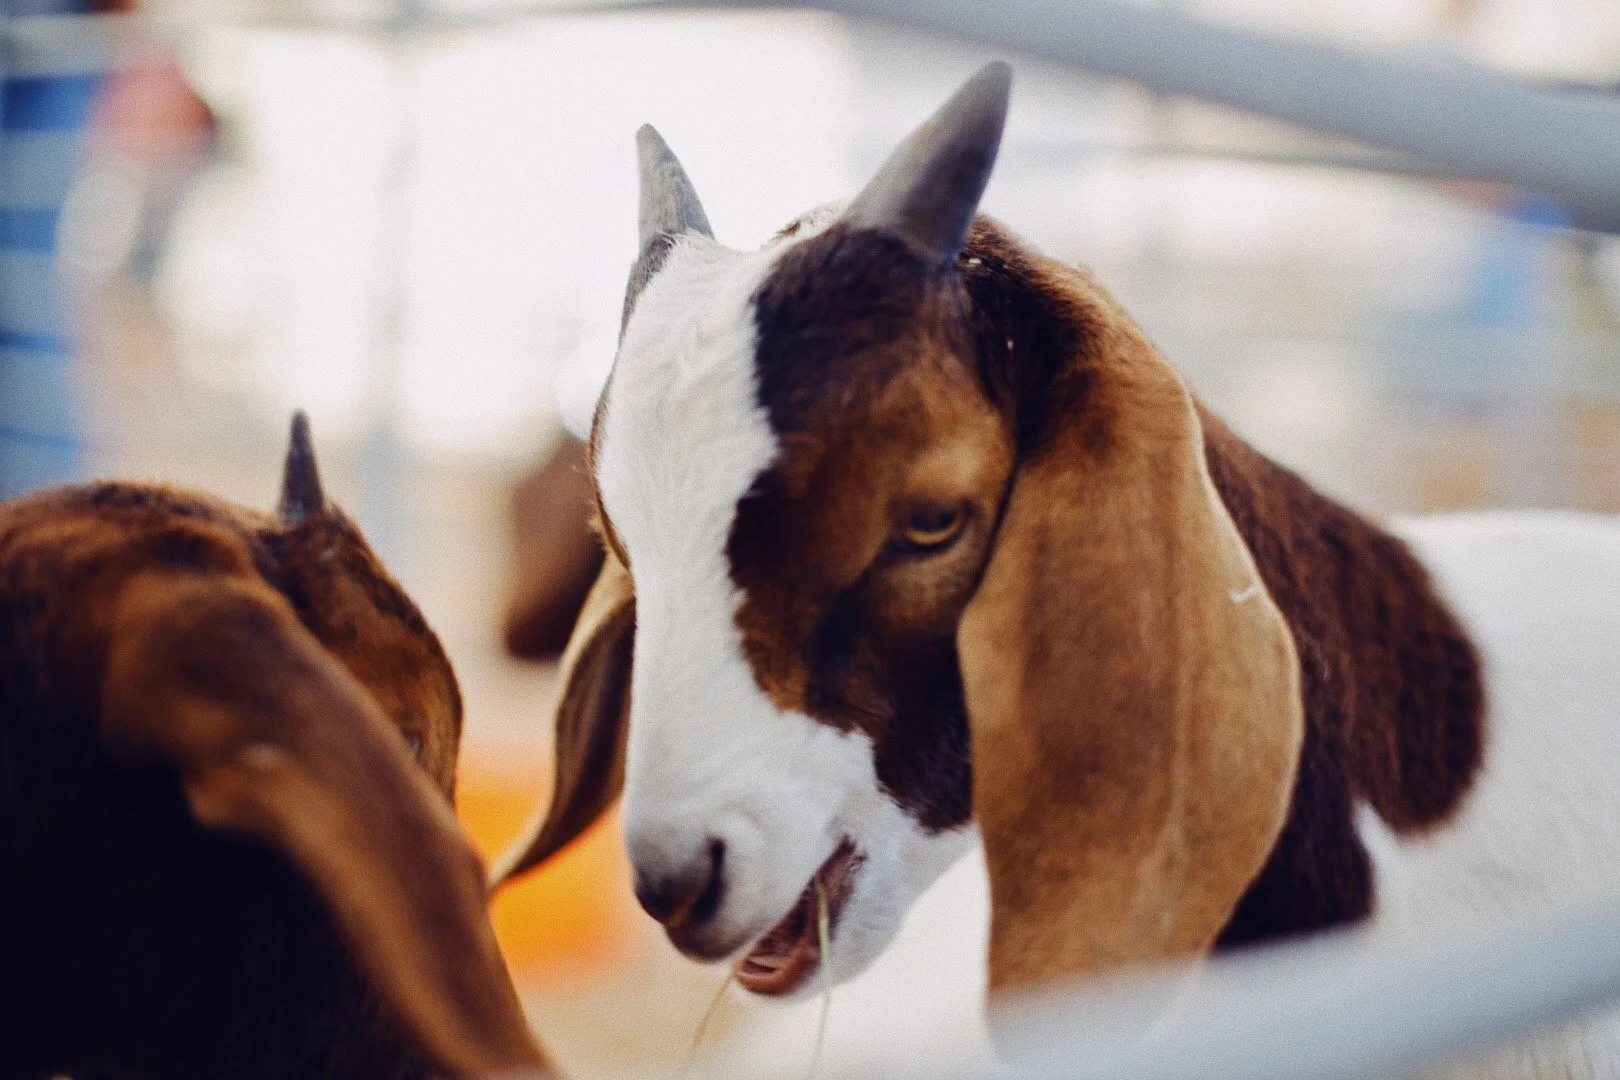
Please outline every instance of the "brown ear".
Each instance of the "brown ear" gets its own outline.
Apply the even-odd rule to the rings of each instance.
[[[122,591],[110,621],[103,691],[103,734],[116,749],[171,760],[179,769],[192,810],[201,823],[255,835],[280,849],[316,886],[362,967],[430,1057],[457,1076],[546,1065],[530,1034],[485,912],[482,874],[446,800],[418,766],[366,690],[305,630],[284,598],[260,582],[218,574],[153,573],[136,576]]]
[[[610,549],[583,608],[561,662],[559,697],[555,715],[554,784],[550,806],[498,860],[489,880],[496,886],[543,862],[588,829],[616,799],[623,785],[635,612],[632,577]]]
[[[1077,273],[1043,262],[1046,289],[1070,295],[1068,318],[1085,318],[1091,326],[1043,339],[1076,343],[1040,385],[1050,413],[1021,459],[986,573],[961,622],[958,639],[973,744],[974,808],[982,832],[991,885],[991,989],[1008,990],[1140,961],[1198,953],[1209,948],[1270,853],[1286,817],[1304,727],[1294,642],[1207,474],[1198,415],[1182,381],[1125,316]]]

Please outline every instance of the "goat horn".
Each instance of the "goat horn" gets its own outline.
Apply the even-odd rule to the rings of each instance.
[[[660,268],[672,244],[672,238],[690,230],[712,239],[713,233],[696,192],[679,161],[656,130],[648,123],[637,131],[637,144],[640,172],[640,201],[639,208],[640,244],[638,257],[631,269],[626,291],[621,324],[621,333],[642,290]]]
[[[649,123],[637,131],[637,145],[640,169],[640,197],[639,214],[641,250],[644,254],[655,241],[692,230],[712,239],[713,232],[696,192],[679,161],[656,130]]]
[[[285,525],[299,525],[325,508],[325,500],[312,445],[309,420],[304,410],[297,410],[292,419],[289,445],[285,461],[282,490],[277,512],[279,521]]]
[[[848,207],[840,219],[853,227],[871,229],[894,236],[925,257],[941,261],[953,260],[961,249],[994,164],[1005,123],[1012,73],[1006,61],[995,61],[982,68],[892,153],[874,178]]]

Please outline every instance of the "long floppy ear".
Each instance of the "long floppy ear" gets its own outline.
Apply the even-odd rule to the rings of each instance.
[[[634,596],[630,574],[610,548],[597,580],[581,612],[560,667],[560,692],[555,716],[554,783],[550,805],[497,861],[489,880],[497,886],[546,860],[588,829],[616,799],[623,785],[635,616]]]
[[[1013,381],[1040,390],[1020,410],[1020,457],[991,559],[957,635],[973,745],[974,807],[982,832],[991,885],[990,987],[997,992],[1151,959],[1193,955],[1209,948],[1270,853],[1287,815],[1304,725],[1293,639],[1209,478],[1194,401],[1176,373],[1119,310],[1076,272],[1041,259],[1022,268],[1027,279],[1008,288],[1042,291],[1007,305],[1008,313],[1052,300],[1045,317],[1073,324],[1062,333],[1000,327],[997,337],[1062,354],[1029,360],[1047,374],[1016,373]]]
[[[531,1037],[485,912],[482,873],[445,799],[410,756],[403,741],[359,682],[326,653],[279,594],[257,581],[220,573],[138,574],[122,590],[110,618],[102,693],[104,737],[116,750],[170,761],[178,767],[193,814],[204,824],[254,835],[280,850],[313,882],[372,984],[437,1063],[459,1077],[547,1064]]]

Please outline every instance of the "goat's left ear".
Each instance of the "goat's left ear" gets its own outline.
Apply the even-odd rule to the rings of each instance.
[[[635,616],[635,603],[631,575],[609,547],[600,574],[580,614],[561,663],[559,698],[555,714],[554,783],[550,805],[497,861],[489,879],[496,887],[545,861],[588,829],[618,797],[623,785]]]
[[[257,580],[222,573],[153,572],[138,574],[122,588],[108,618],[101,699],[103,736],[117,751],[172,762],[178,769],[193,815],[204,824],[252,835],[278,849],[312,883],[378,994],[394,1008],[430,1058],[459,1077],[545,1065],[531,1036],[486,915],[482,874],[444,796],[411,758],[404,743],[365,688],[308,633],[284,597]]]
[[[1303,731],[1298,665],[1291,635],[1208,475],[1198,414],[1181,379],[1119,311],[1108,310],[1060,356],[1035,408],[1047,415],[1016,473],[985,575],[959,626],[958,643],[972,738],[974,810],[982,832],[991,886],[991,989],[1000,992],[1141,961],[1197,954],[1210,947],[1273,848],[1287,814]],[[1084,298],[1090,286],[1077,272],[1047,263],[1052,293]]]

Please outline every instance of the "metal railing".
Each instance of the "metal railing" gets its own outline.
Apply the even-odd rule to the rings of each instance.
[[[1030,1000],[1007,1009],[998,1041],[1010,1058],[1042,1077],[1153,1080],[1304,1080],[1354,1080],[1393,1076],[1471,1056],[1584,1017],[1620,999],[1620,900],[1499,924],[1462,926],[1412,936],[1359,929],[1219,958],[1191,970],[1141,973]]]

